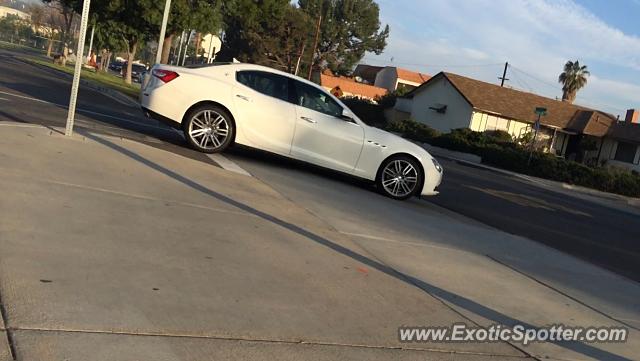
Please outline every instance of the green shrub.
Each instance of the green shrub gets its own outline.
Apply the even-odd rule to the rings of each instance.
[[[434,129],[422,123],[413,120],[407,119],[408,120],[396,121],[390,122],[386,130],[393,132],[402,134],[403,137],[412,140],[425,143],[430,141],[440,134]]]
[[[483,132],[487,138],[487,140],[493,143],[512,143],[515,141],[514,140],[510,133],[507,132],[503,130],[492,130],[488,131]]]
[[[537,177],[548,179],[634,197],[640,197],[640,176],[636,173],[621,171],[609,170],[605,168],[596,168],[572,161],[565,160],[548,153],[534,152],[529,160],[529,151],[527,147],[513,141],[510,135],[502,132],[475,132],[468,129],[456,129],[449,133],[435,137],[428,143],[442,148],[479,155],[484,163],[500,168]]]

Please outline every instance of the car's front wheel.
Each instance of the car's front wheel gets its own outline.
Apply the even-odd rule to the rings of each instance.
[[[377,174],[376,183],[378,190],[383,194],[394,199],[401,200],[407,199],[415,195],[420,188],[423,182],[423,176],[421,168],[416,160],[407,156],[400,155],[389,158],[383,162]]]
[[[185,120],[184,129],[185,136],[190,145],[197,150],[206,153],[215,153],[224,151],[233,141],[235,130],[235,126],[229,114],[223,109],[214,105],[204,105],[195,108],[189,112]]]

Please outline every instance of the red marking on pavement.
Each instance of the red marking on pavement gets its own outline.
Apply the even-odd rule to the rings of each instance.
[[[368,275],[368,270],[364,268],[360,267],[358,267],[357,270],[362,273],[366,275]]]

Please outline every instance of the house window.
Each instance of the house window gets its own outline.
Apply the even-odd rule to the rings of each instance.
[[[633,163],[636,155],[637,145],[635,144],[623,142],[618,142],[618,143],[614,159],[617,161],[628,163]]]

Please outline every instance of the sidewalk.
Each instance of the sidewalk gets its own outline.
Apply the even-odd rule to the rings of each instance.
[[[424,144],[425,148],[434,156],[454,161],[460,164],[501,174],[516,178],[541,187],[548,190],[579,198],[617,209],[628,212],[640,215],[640,198],[634,198],[616,194],[604,192],[589,188],[541,178],[530,176],[494,167],[481,163],[481,158],[471,154],[456,152]]]
[[[237,174],[134,142],[86,134],[70,139],[44,128],[3,127],[0,139],[0,188],[6,191],[0,201],[0,292],[17,360],[112,360],[115,354],[119,360],[286,359],[296,360],[377,359],[383,360],[448,359],[517,359],[527,356],[509,344],[400,344],[397,339],[397,327],[409,324],[449,325],[468,320],[379,262],[371,254],[256,179]],[[6,346],[0,355],[7,360]]]
[[[0,298],[4,304],[6,324],[18,360],[114,360],[177,360],[231,359],[243,360],[515,360],[536,358],[562,360],[633,360],[640,352],[639,285],[530,241],[450,217],[428,207],[428,202],[389,203],[389,217],[396,207],[415,208],[416,217],[398,220],[397,229],[377,229],[375,219],[360,220],[358,213],[335,209],[316,209],[317,204],[309,204],[316,216],[297,203],[255,178],[231,172],[169,152],[130,141],[84,133],[70,139],[42,127],[7,127],[0,134],[0,212]],[[493,323],[541,326],[552,323],[587,326],[630,326],[630,339],[626,344],[544,343],[525,347],[503,343],[448,343],[402,344],[397,339],[398,326],[450,326],[455,323],[487,326]],[[402,233],[409,222],[418,222],[422,228],[416,234]],[[0,360],[11,359],[3,337],[0,341]]]

